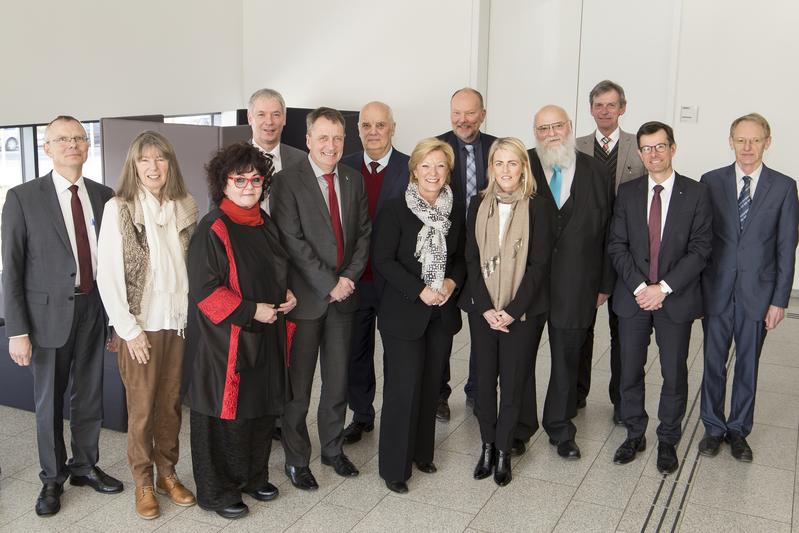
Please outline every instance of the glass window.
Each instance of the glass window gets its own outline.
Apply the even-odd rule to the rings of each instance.
[[[21,152],[20,146],[21,142],[21,128],[0,128],[0,214],[2,211],[8,190],[14,186],[22,183],[23,179],[22,169]]]
[[[212,125],[216,126],[221,125],[221,113],[205,113],[207,114],[186,115],[167,117],[163,118],[165,123],[180,124],[197,125],[208,126]]]
[[[102,159],[101,155],[102,144],[101,125],[99,121],[95,122],[82,122],[89,139],[89,148],[87,160],[83,167],[83,173],[84,177],[103,183]],[[38,173],[40,177],[53,169],[51,160],[44,151],[45,133],[46,125],[37,126],[37,145]]]

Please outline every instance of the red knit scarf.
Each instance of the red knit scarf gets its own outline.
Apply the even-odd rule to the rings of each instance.
[[[220,209],[235,223],[248,226],[255,226],[262,225],[264,222],[261,212],[259,202],[250,208],[244,208],[239,206],[227,198],[224,198],[219,205]]]

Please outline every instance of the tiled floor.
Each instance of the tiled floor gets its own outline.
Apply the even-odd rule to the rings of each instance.
[[[0,532],[55,531],[189,531],[193,533],[220,531],[494,531],[627,531],[723,531],[786,532],[799,525],[797,465],[797,436],[799,421],[799,318],[789,318],[768,337],[761,362],[754,431],[749,439],[754,451],[754,463],[742,465],[730,457],[727,445],[715,459],[699,457],[696,450],[703,431],[699,421],[699,387],[702,372],[701,325],[694,325],[689,364],[689,400],[683,438],[678,449],[682,467],[666,478],[655,470],[654,419],[647,434],[650,446],[636,461],[623,467],[612,464],[612,455],[626,433],[611,423],[612,407],[607,398],[609,337],[605,328],[597,327],[592,390],[586,407],[576,417],[582,460],[571,462],[562,461],[541,431],[534,437],[526,454],[514,461],[514,482],[501,489],[490,479],[474,481],[471,474],[481,445],[476,419],[465,411],[462,387],[467,374],[468,330],[456,336],[452,360],[452,421],[437,424],[436,475],[413,472],[408,495],[389,493],[377,473],[378,429],[345,451],[361,470],[359,478],[345,480],[320,464],[317,442],[311,467],[321,488],[311,493],[295,490],[282,473],[283,453],[278,444],[270,459],[272,481],[280,486],[281,496],[271,503],[260,503],[244,496],[252,511],[246,519],[230,522],[198,508],[178,508],[161,497],[162,517],[150,522],[138,519],[134,513],[132,483],[126,462],[126,435],[103,429],[101,440],[101,466],[127,483],[123,494],[108,496],[66,484],[60,513],[48,519],[38,518],[32,509],[39,487],[33,414],[0,406]],[[647,410],[655,420],[661,379],[653,345],[647,375]],[[542,407],[549,373],[549,346],[543,341],[537,365],[538,400]],[[193,490],[188,443],[188,419],[186,415],[181,440],[183,447],[178,473]],[[320,386],[316,383],[310,417],[314,419]],[[377,409],[382,403],[382,380],[378,381]],[[597,323],[607,324],[604,310]],[[312,439],[317,440],[314,425],[310,426]]]

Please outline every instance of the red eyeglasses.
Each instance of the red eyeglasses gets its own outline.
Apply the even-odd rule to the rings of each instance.
[[[247,184],[251,184],[255,188],[262,187],[264,183],[265,179],[262,175],[256,175],[248,178],[248,177],[237,175],[231,175],[226,178],[233,181],[236,188],[242,189],[246,188]]]

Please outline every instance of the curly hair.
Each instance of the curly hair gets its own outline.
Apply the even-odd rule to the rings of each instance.
[[[225,196],[224,192],[227,185],[229,174],[242,174],[253,171],[263,176],[265,180],[260,202],[269,189],[273,172],[273,164],[271,158],[264,156],[259,149],[246,142],[240,142],[219,150],[205,167],[207,174],[207,178],[209,194],[213,203],[218,206]]]

